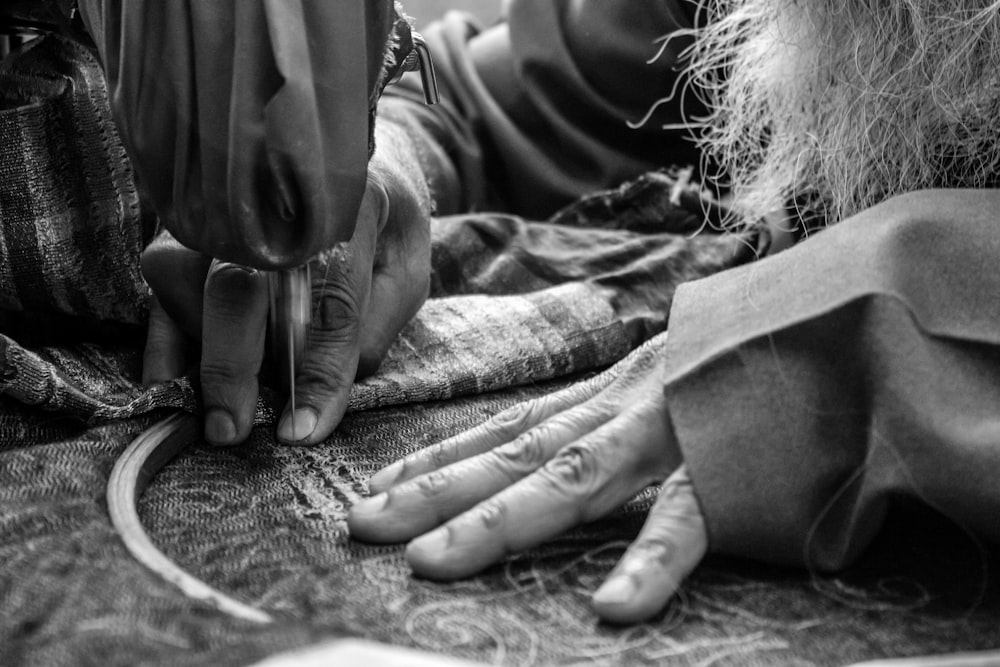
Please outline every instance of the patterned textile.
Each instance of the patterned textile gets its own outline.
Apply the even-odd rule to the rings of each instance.
[[[0,217],[0,309],[64,313],[84,316],[98,320],[138,324],[145,320],[147,290],[137,266],[144,231],[132,172],[112,122],[100,69],[80,45],[52,38],[0,69],[0,135],[4,144],[0,145]]]
[[[691,214],[676,208],[667,214],[653,209],[659,234],[538,224],[497,216],[479,221],[441,219],[435,225],[432,299],[401,335],[379,374],[356,387],[351,407],[356,409],[475,393],[606,366],[653,333],[663,330],[673,285],[745,259],[740,237],[685,238],[674,231],[688,225]],[[135,186],[109,111],[98,64],[86,50],[72,42],[51,36],[0,70],[7,110],[0,113],[5,144],[0,172],[8,176],[0,193],[0,267],[0,307],[11,312],[23,339],[67,315],[88,321],[142,324],[148,290],[137,268],[144,237]],[[0,351],[6,352],[4,393],[30,404],[74,412],[86,420],[122,418],[163,406],[195,408],[189,384],[147,392],[132,379],[107,396],[61,380],[67,361],[49,364],[8,337]],[[507,342],[513,338],[521,342],[514,350]]]
[[[149,390],[138,383],[146,288],[135,266],[145,236],[134,184],[109,118],[98,68],[85,50],[50,37],[0,69],[0,567],[0,665],[240,665],[286,649],[340,636],[355,636],[502,664],[837,664],[868,658],[1000,645],[1000,596],[974,541],[935,518],[903,512],[866,561],[841,577],[829,578],[718,559],[707,561],[670,607],[650,623],[624,629],[597,624],[587,599],[640,524],[649,496],[642,496],[612,517],[576,530],[465,581],[441,584],[412,577],[398,547],[354,543],[346,532],[345,513],[376,468],[474,424],[515,402],[546,393],[615,362],[642,342],[660,347],[674,285],[750,258],[748,238],[693,234],[692,215],[668,204],[672,180],[663,173],[588,199],[546,224],[497,215],[464,216],[433,221],[433,297],[400,337],[377,375],[355,386],[349,415],[333,436],[317,448],[279,447],[272,437],[277,395],[264,389],[251,441],[242,447],[217,450],[196,442],[154,480],[139,506],[150,536],[171,558],[209,584],[276,617],[275,624],[256,627],[190,600],[133,561],[112,531],[103,498],[110,468],[132,438],[171,409],[198,410],[197,385],[189,377]],[[939,550],[913,559],[916,530],[940,535]]]

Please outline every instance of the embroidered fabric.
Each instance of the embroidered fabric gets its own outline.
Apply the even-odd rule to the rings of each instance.
[[[95,61],[74,44],[52,36],[0,67],[0,463],[0,663],[23,665],[133,664],[238,665],[329,638],[353,636],[497,664],[839,664],[868,658],[1000,646],[1000,594],[974,541],[935,517],[903,512],[859,566],[835,578],[710,558],[663,613],[640,627],[618,628],[597,624],[588,597],[638,530],[650,497],[644,495],[607,519],[582,527],[465,581],[443,584],[414,578],[405,565],[400,546],[372,546],[350,540],[345,515],[372,472],[398,457],[480,422],[501,409],[598,371],[662,332],[674,285],[752,258],[750,246],[739,236],[693,235],[691,213],[669,205],[670,175],[597,195],[548,223],[483,213],[433,221],[433,297],[400,338],[377,375],[355,387],[349,414],[334,436],[316,448],[279,447],[272,438],[276,395],[265,389],[250,443],[221,451],[196,443],[155,479],[139,507],[148,532],[167,555],[214,586],[277,617],[273,626],[247,625],[190,600],[133,562],[111,529],[103,499],[109,471],[130,440],[169,410],[198,411],[197,384],[189,377],[149,390],[138,384],[146,288],[135,267],[147,230]],[[917,533],[938,535],[934,552],[914,553]]]

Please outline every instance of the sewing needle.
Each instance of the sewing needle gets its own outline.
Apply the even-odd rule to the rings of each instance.
[[[278,386],[281,391],[289,396],[292,421],[292,440],[296,439],[294,415],[297,406],[295,384],[295,379],[306,353],[307,340],[311,319],[311,286],[309,266],[304,265],[290,269],[268,273],[269,299],[269,326],[272,356],[276,365]]]
[[[296,412],[296,390],[295,385],[296,357],[295,353],[293,323],[291,319],[288,320],[288,348],[289,362],[288,369],[289,375],[288,379],[290,400],[290,404],[292,419],[292,441],[297,440],[295,427],[296,427],[294,416]]]

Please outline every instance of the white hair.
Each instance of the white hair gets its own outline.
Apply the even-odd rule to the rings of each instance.
[[[691,51],[691,86],[706,98],[710,113],[701,129],[700,144],[707,155],[721,163],[742,215],[751,219],[794,202],[834,223],[897,193],[930,187],[984,187],[996,184],[1000,166],[1000,0],[708,0],[701,9],[709,15]]]

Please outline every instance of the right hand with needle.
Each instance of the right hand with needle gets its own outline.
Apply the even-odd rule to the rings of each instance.
[[[315,444],[329,435],[342,420],[354,380],[375,371],[395,337],[425,301],[430,280],[430,202],[423,176],[408,152],[404,138],[381,132],[378,147],[369,166],[367,182],[353,238],[328,250],[312,261],[312,321],[307,352],[295,381],[295,413],[287,406],[278,424],[278,439],[284,443]],[[144,383],[166,381],[184,373],[190,355],[201,343],[199,372],[205,419],[205,439],[215,445],[232,445],[247,439],[253,423],[265,345],[268,305],[266,274],[251,268],[213,259],[184,247],[164,230],[143,252],[142,271],[153,292],[143,374]]]
[[[238,0],[160,2],[151,0],[80,0],[77,8],[103,67],[112,114],[138,187],[166,229],[144,252],[142,269],[154,293],[144,371],[146,381],[166,380],[184,371],[186,339],[192,336],[200,345],[200,373],[207,441],[229,445],[247,439],[252,424],[264,351],[268,303],[266,278],[258,269],[281,269],[314,260],[312,345],[296,381],[297,413],[282,415],[278,438],[313,444],[330,433],[342,417],[355,375],[373,371],[396,333],[422,304],[429,280],[429,197],[419,168],[406,148],[396,156],[391,135],[379,134],[380,156],[369,159],[373,101],[378,95],[397,17],[392,0],[292,3]]]

